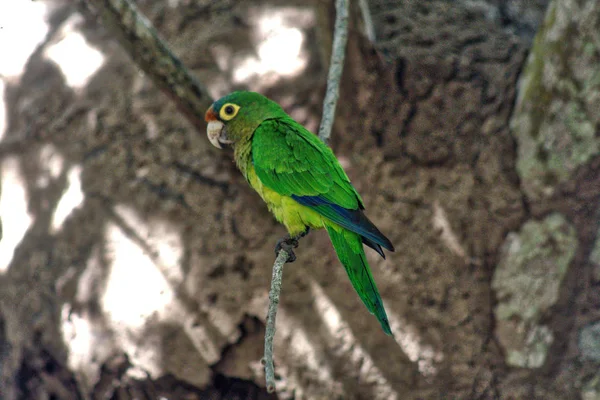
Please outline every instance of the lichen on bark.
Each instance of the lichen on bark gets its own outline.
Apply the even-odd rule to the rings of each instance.
[[[533,200],[542,199],[553,194],[556,186],[568,180],[575,170],[599,152],[600,140],[595,134],[595,128],[600,121],[598,110],[600,87],[600,73],[597,68],[600,57],[600,42],[596,34],[600,29],[600,2],[587,2],[582,5],[573,0],[552,2],[549,6],[544,23],[535,38],[533,46],[520,80],[518,97],[511,125],[511,131],[518,144],[517,170],[521,178],[524,191]]]
[[[496,293],[498,301],[495,312],[497,326],[496,334],[506,351],[506,362],[510,365],[521,367],[540,367],[544,362],[548,348],[552,341],[552,334],[549,328],[539,323],[543,316],[558,300],[560,286],[576,251],[577,241],[575,230],[561,214],[554,213],[540,222],[532,221],[526,223],[519,233],[510,233],[502,248],[500,258],[493,277],[492,286]]]

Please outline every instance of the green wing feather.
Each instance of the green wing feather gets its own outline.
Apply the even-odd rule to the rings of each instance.
[[[255,130],[252,141],[252,154],[255,171],[262,183],[271,189],[282,195],[309,196],[320,196],[325,199],[344,208],[354,210],[363,207],[362,199],[353,187],[330,148],[323,143],[320,139],[290,118],[278,118],[265,121]]]
[[[393,245],[362,212],[364,208],[362,200],[350,182],[330,148],[290,117],[265,120],[255,131],[252,140],[252,158],[256,174],[262,183],[279,194],[292,197],[301,204],[309,207],[318,213],[343,227],[361,235],[363,242],[385,257],[381,247],[394,251]]]

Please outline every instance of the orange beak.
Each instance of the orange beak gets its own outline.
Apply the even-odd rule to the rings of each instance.
[[[209,109],[206,111],[205,116],[205,120],[206,122],[217,121],[217,115],[214,110],[212,104]]]

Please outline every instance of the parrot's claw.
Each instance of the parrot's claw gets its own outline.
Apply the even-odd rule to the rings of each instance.
[[[290,237],[289,234],[278,240],[275,247],[275,253],[277,257],[281,249],[285,250],[288,254],[288,258],[286,263],[291,263],[296,260],[296,256],[293,249],[298,247],[300,239],[306,236],[310,231],[310,227],[307,226],[305,231],[301,233],[294,237]]]
[[[278,255],[281,250],[285,250],[288,254],[288,258],[285,263],[291,263],[296,260],[296,256],[293,249],[298,247],[299,241],[295,238],[291,238],[288,234],[286,236],[278,240],[275,247],[275,254]]]
[[[306,230],[298,235],[296,238],[297,239],[303,238],[303,237],[307,236],[310,232],[310,227],[306,226]]]

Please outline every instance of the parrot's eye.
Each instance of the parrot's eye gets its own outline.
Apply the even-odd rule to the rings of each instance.
[[[219,115],[222,120],[228,121],[235,117],[237,114],[240,108],[238,105],[231,103],[227,103],[222,106],[220,110]]]

